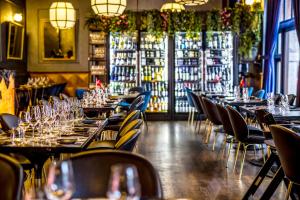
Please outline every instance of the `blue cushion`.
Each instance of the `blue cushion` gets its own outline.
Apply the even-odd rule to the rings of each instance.
[[[84,89],[76,89],[75,93],[77,98],[80,99],[84,98],[83,97],[83,95],[86,90]]]
[[[185,90],[187,94],[187,98],[189,106],[194,107],[194,102],[193,102],[191,94],[192,90],[191,89],[186,87]]]
[[[131,104],[127,102],[123,101],[122,101],[118,103],[118,106],[125,107],[129,107]]]

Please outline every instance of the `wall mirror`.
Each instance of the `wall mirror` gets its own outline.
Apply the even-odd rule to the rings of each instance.
[[[76,38],[77,32],[75,31],[79,28],[77,26],[78,22],[77,21],[75,26],[69,29],[57,29],[52,26],[49,21],[50,20],[40,20],[40,42],[39,40],[40,48],[40,57],[41,57],[43,61],[74,61],[77,59],[76,52]]]
[[[11,22],[9,22],[8,25],[8,33],[7,52],[7,59],[20,60],[24,59],[23,58],[23,53],[24,35],[24,28],[22,25]]]

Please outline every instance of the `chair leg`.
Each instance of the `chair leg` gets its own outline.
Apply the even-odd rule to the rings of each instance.
[[[231,138],[231,139],[228,151],[227,160],[226,165],[226,169],[228,167],[228,163],[230,155],[233,142],[233,138]]]
[[[189,109],[188,120],[188,124],[190,124],[191,111],[191,110],[190,106],[189,108],[188,111]]]
[[[205,143],[208,144],[210,137],[213,127],[212,123],[210,122],[209,121],[208,130],[207,131]]]
[[[264,163],[266,162],[265,157],[264,148],[262,143],[260,146],[261,147],[262,155]]]
[[[220,151],[222,151],[222,157],[223,159],[226,149],[226,143],[228,136],[226,132],[225,135]]]
[[[256,145],[254,143],[253,147],[254,151],[254,155],[256,159],[257,158]]]
[[[191,121],[191,125],[195,124],[194,123],[194,108],[192,108]]]
[[[238,156],[241,143],[242,142],[238,142],[238,146],[236,150],[235,160],[234,162],[233,173],[235,170],[236,164]]]
[[[219,132],[217,130],[215,133],[215,137],[214,138],[212,150],[214,151],[217,138]]]
[[[288,200],[291,192],[292,191],[293,183],[294,182],[290,181],[288,187],[287,192],[285,198],[285,200]]]
[[[248,145],[243,144],[243,149],[244,147],[243,152],[244,150],[243,155],[243,157],[241,163],[240,170],[239,179],[241,179],[244,165],[245,158],[248,146]]]
[[[142,112],[143,119],[146,125],[147,131],[148,129],[147,118],[145,112]]]

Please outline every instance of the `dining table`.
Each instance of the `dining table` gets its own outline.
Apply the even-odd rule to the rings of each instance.
[[[84,113],[95,112],[96,112],[97,115],[104,113],[106,114],[106,117],[108,117],[112,111],[113,111],[117,108],[119,101],[117,100],[109,100],[102,104],[86,104],[82,105],[82,110],[83,108]]]
[[[276,121],[293,121],[300,120],[300,109],[298,108],[292,108],[288,110],[285,110],[277,106],[272,109],[268,109],[268,106],[263,105],[263,106],[252,105],[248,106],[249,105],[243,105],[245,106],[240,106],[239,109],[242,112],[244,112],[250,116],[255,116],[255,111],[260,109],[264,109],[271,113]]]
[[[267,101],[262,99],[257,98],[245,100],[243,99],[237,99],[234,97],[226,97],[224,98],[220,98],[217,100],[226,105],[228,105],[237,107],[244,106],[258,106],[267,105]]]
[[[28,159],[34,167],[35,171],[35,180],[41,180],[43,166],[47,159],[48,159],[52,156],[57,157],[61,154],[66,153],[77,153],[86,150],[86,149],[96,136],[96,135],[102,131],[107,124],[107,119],[99,121],[100,120],[83,120],[76,123],[71,131],[66,133],[62,131],[60,132],[52,133],[53,135],[48,134],[48,135],[37,133],[32,134],[32,132],[28,133],[28,135],[26,131],[25,137],[19,138],[10,136],[12,134],[0,134],[0,152],[7,154],[13,153],[22,155]]]

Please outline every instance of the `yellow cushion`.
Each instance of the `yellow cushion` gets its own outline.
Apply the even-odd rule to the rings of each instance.
[[[141,122],[141,120],[139,119],[135,119],[137,120],[134,120],[131,122],[125,127],[123,129],[120,133],[119,136],[121,137],[125,135],[125,134],[131,130],[136,126],[139,125],[137,124]]]
[[[133,129],[135,130],[130,131],[120,138],[118,142],[115,144],[115,148],[117,149],[124,144],[138,133],[139,130],[137,129]]]

